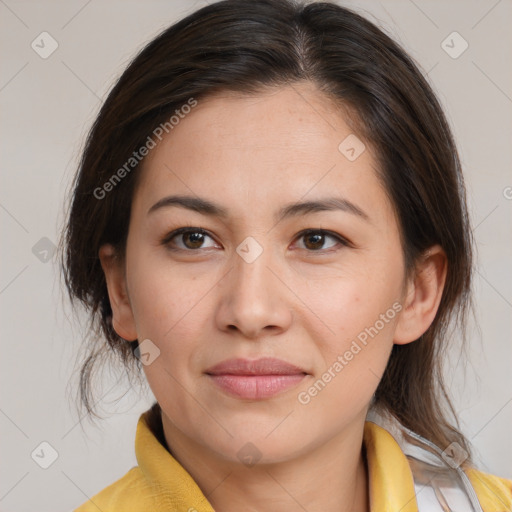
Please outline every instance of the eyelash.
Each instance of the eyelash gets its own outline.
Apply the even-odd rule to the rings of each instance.
[[[177,236],[185,234],[193,233],[205,235],[213,239],[214,239],[207,231],[199,227],[183,227],[172,231],[165,236],[161,241],[161,244],[167,246],[171,251],[196,252],[202,249],[201,248],[195,249],[186,249],[170,247],[171,241]],[[337,240],[339,244],[345,247],[354,247],[347,239],[336,233],[331,231],[318,228],[318,229],[311,228],[302,231],[298,234],[295,240],[305,237],[312,234],[319,234],[324,236],[328,236]],[[312,250],[304,249],[308,252],[313,253],[326,253],[335,251],[340,249],[329,248],[329,249]]]

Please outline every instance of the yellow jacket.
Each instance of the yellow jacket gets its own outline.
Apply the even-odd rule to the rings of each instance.
[[[145,413],[138,420],[135,444],[135,451],[138,465],[130,470],[121,478],[100,492],[78,508],[75,512],[165,512],[169,511],[192,512],[214,512],[213,508],[191,476],[157,439],[148,426]],[[390,432],[372,421],[366,421],[363,440],[368,465],[370,506],[372,512],[422,512],[422,510],[452,510],[442,506],[418,508],[417,496],[421,494],[415,484],[410,464],[400,446]],[[473,487],[483,512],[512,512],[512,481],[487,474],[470,468],[465,472]]]

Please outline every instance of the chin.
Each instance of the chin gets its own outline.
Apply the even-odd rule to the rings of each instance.
[[[280,417],[273,417],[271,422],[267,420],[259,422],[254,419],[234,424],[225,424],[226,428],[232,436],[226,435],[221,438],[204,440],[211,449],[229,461],[246,465],[250,467],[255,464],[272,464],[285,462],[301,455],[308,447],[315,443],[315,437],[311,432],[306,438],[304,428],[290,429],[291,425],[284,426],[288,419],[283,420],[287,415]]]

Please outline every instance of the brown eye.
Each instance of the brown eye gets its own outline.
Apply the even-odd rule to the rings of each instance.
[[[315,251],[319,252],[324,250],[328,250],[333,248],[340,244],[344,246],[349,246],[348,242],[338,235],[324,230],[308,230],[303,232],[302,232],[298,239],[304,239],[304,248],[309,251]],[[334,241],[334,243],[330,243],[326,248],[325,245],[329,239]]]
[[[306,248],[313,250],[317,250],[322,248],[322,247],[325,242],[325,236],[322,234],[315,233],[317,234],[309,234],[304,236],[305,244]]]
[[[202,228],[181,228],[176,230],[175,230],[169,234],[162,240],[162,244],[169,246],[172,249],[190,251],[201,249],[210,248],[215,245],[204,246],[205,242],[208,239],[213,240],[211,236],[206,233]]]
[[[204,237],[206,236],[201,233],[195,232],[191,232],[189,233],[185,233],[181,235],[183,240],[184,244],[187,248],[194,249],[200,248],[204,241]]]

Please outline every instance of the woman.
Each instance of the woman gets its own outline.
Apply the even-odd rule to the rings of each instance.
[[[450,130],[435,95],[409,57],[389,37],[361,16],[332,3],[300,4],[285,0],[226,0],[207,6],[165,30],[135,58],[110,93],[90,133],[77,174],[67,230],[64,269],[69,293],[84,303],[107,343],[92,348],[81,374],[83,402],[91,413],[90,380],[95,363],[112,350],[127,364],[142,367],[157,403],[139,419],[135,444],[138,466],[80,507],[78,511],[183,510],[193,511],[270,510],[346,511],[505,510],[512,505],[512,482],[477,471],[472,465],[469,443],[458,429],[440,374],[441,355],[450,325],[462,336],[471,280],[471,242],[460,163]]]

